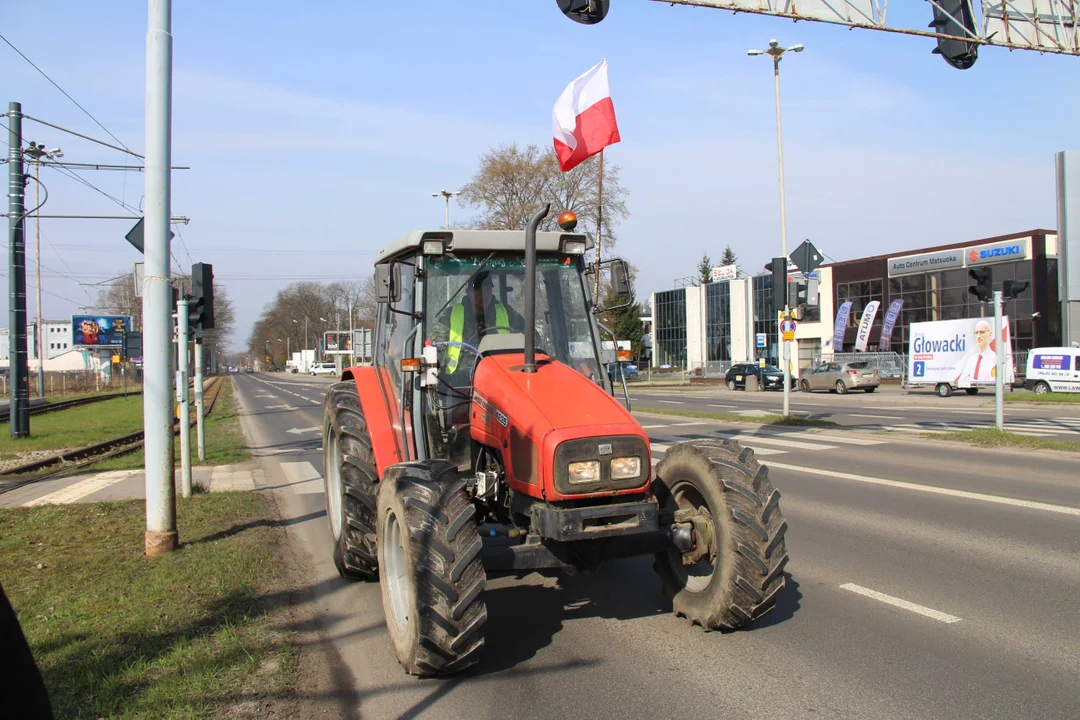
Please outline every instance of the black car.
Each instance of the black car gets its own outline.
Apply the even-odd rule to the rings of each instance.
[[[758,390],[783,390],[783,371],[772,365],[766,365],[762,368],[756,364],[746,363],[739,363],[731,367],[724,378],[729,390],[746,389],[746,378],[751,375],[758,377]],[[794,378],[790,378],[791,387],[795,387]]]

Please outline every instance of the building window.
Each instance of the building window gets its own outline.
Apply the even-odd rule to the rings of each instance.
[[[848,326],[857,326],[861,320],[863,311],[870,302],[876,300],[882,303],[884,296],[884,285],[882,279],[873,279],[862,281],[837,284],[837,306],[848,301],[852,302],[851,309],[848,320]],[[875,325],[879,325],[882,320],[882,314],[879,308],[879,312],[875,319]]]
[[[731,319],[730,296],[730,283],[726,282],[706,284],[706,327],[707,359],[709,363],[731,363]]]
[[[685,368],[687,356],[687,325],[685,287],[656,294],[656,307],[657,327],[654,334],[654,349],[657,365],[667,365],[678,368]]]
[[[772,275],[761,275],[752,277],[753,287],[754,334],[766,334],[767,348],[757,348],[754,342],[756,358],[768,358],[775,364],[778,360],[777,324],[778,320],[772,306],[773,300]]]

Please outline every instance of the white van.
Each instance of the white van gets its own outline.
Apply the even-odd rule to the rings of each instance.
[[[1051,392],[1080,392],[1080,348],[1072,347],[1033,348],[1028,354],[1026,377],[1024,383],[1024,387],[1039,394],[1045,394]]]

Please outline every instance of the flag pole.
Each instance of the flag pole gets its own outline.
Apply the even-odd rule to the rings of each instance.
[[[601,251],[602,227],[603,189],[603,172],[604,152],[602,148],[599,154],[599,169],[597,218],[596,239],[596,266],[594,290],[594,307],[599,307],[600,303]]]

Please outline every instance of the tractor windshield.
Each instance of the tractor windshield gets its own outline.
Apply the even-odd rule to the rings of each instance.
[[[469,256],[428,256],[427,261],[425,316],[428,320],[425,338],[437,341],[452,339],[474,347],[479,344],[479,336],[486,332],[523,332],[525,259],[519,254],[496,254]],[[602,386],[603,381],[587,307],[579,257],[564,255],[540,255],[537,259],[537,285],[536,300],[537,350],[577,370]],[[460,353],[460,363],[471,368],[475,360],[474,352]],[[455,323],[461,336],[451,338],[454,312],[465,318]]]

